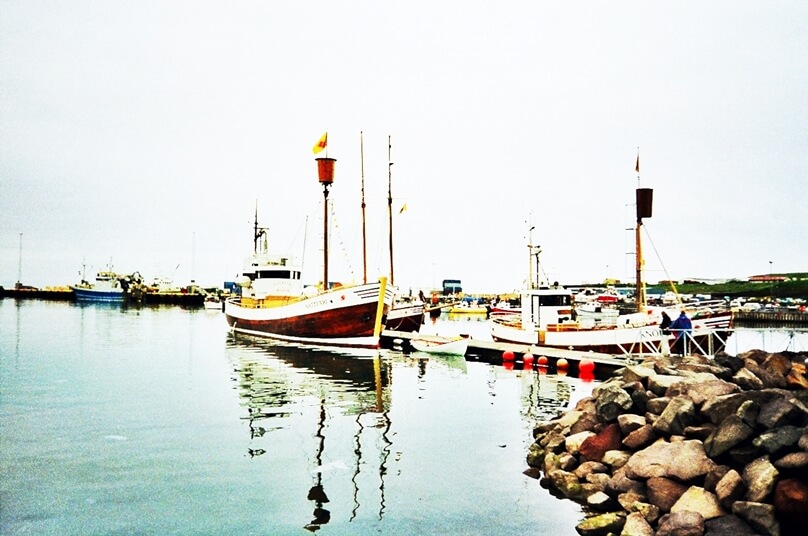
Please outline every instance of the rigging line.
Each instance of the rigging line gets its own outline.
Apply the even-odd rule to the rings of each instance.
[[[676,297],[678,305],[682,303],[682,301],[674,282],[667,270],[650,235],[647,225],[643,224],[643,228],[645,231],[646,236],[652,247],[662,267],[666,277],[670,284]]]
[[[356,277],[352,262],[344,242],[335,209],[335,204],[332,199],[330,219],[334,228],[334,232],[339,243],[351,277],[352,282],[356,282]]]

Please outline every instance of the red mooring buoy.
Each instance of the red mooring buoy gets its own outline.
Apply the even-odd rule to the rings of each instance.
[[[508,350],[503,352],[502,357],[503,361],[513,361],[515,358],[514,352]]]
[[[537,360],[537,365],[540,367],[546,367],[549,365],[549,361],[547,357],[545,356],[539,356]]]
[[[523,362],[525,366],[532,366],[534,362],[534,357],[532,354],[528,353],[523,356]]]
[[[568,362],[565,358],[561,358],[557,360],[556,366],[559,371],[566,371],[568,368]]]
[[[588,359],[582,359],[579,364],[579,373],[582,375],[594,375],[595,368],[595,364],[592,360]]]

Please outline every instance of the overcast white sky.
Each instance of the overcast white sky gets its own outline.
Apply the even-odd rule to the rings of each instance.
[[[635,161],[639,147],[642,186],[654,189],[654,216],[646,221],[647,280],[740,277],[769,272],[808,271],[805,180],[808,173],[808,1],[619,2],[475,1],[115,1],[0,1],[0,285],[12,287],[22,266],[22,282],[38,286],[74,284],[85,262],[89,274],[111,262],[117,271],[216,285],[234,278],[253,245],[251,225],[256,202],[275,249],[305,255],[309,282],[321,276],[321,197],[312,145],[327,130],[329,156],[337,159],[329,276],[335,280],[361,279],[360,132],[364,132],[364,161],[371,277],[387,272],[387,137],[392,135],[395,261],[395,282],[403,287],[428,288],[446,278],[460,278],[469,292],[504,292],[524,285],[530,225],[548,278],[566,283],[598,282],[609,276],[632,281]]]

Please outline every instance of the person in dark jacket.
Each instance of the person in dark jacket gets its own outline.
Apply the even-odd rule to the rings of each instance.
[[[686,354],[688,337],[692,331],[692,325],[691,321],[684,310],[682,310],[678,318],[671,323],[669,330],[675,334],[674,349],[674,353],[682,354],[682,355]]]
[[[661,316],[662,314],[662,319],[660,325],[660,327],[663,333],[669,333],[669,329],[672,322],[672,320],[666,311],[662,311]]]

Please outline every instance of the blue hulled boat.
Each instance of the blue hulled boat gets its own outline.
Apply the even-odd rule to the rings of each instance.
[[[121,278],[115,273],[111,271],[99,271],[96,276],[95,281],[91,283],[83,279],[79,284],[69,286],[74,294],[76,300],[81,301],[110,302],[123,302],[126,294],[125,289],[121,282]]]

